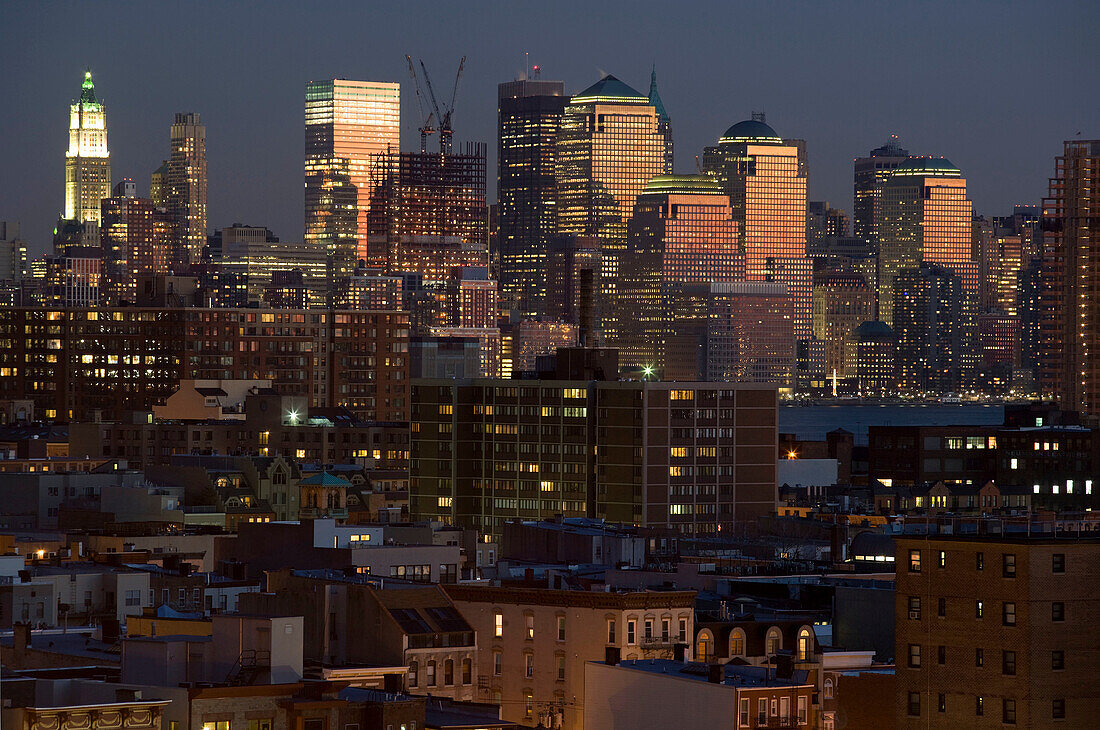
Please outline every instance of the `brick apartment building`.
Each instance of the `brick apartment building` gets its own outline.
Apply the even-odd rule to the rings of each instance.
[[[417,518],[449,522],[499,536],[506,520],[552,517],[596,517],[615,522],[676,529],[688,534],[713,535],[750,523],[776,509],[777,390],[773,384],[552,380],[426,380],[414,380],[412,391],[410,509]]]
[[[1100,672],[1100,599],[1095,591],[1100,582],[1100,540],[1093,536],[1040,534],[1012,536],[944,536],[900,537],[896,540],[897,568],[895,612],[896,636],[896,728],[1081,728],[1093,726],[1100,700],[1094,677]]]

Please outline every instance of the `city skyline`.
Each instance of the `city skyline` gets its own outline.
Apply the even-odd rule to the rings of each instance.
[[[828,18],[815,8],[742,9],[725,21],[708,6],[685,7],[685,21],[673,27],[603,9],[579,25],[574,7],[518,9],[494,4],[487,13],[436,12],[433,22],[373,45],[368,53],[329,50],[342,44],[298,43],[294,34],[307,11],[292,9],[260,17],[243,5],[229,10],[200,5],[180,33],[121,34],[119,5],[63,14],[63,5],[7,11],[10,29],[32,40],[30,55],[10,46],[0,51],[7,73],[1,83],[7,97],[18,100],[22,113],[9,120],[1,151],[13,171],[0,184],[1,218],[20,222],[32,257],[44,253],[62,204],[55,161],[65,130],[35,125],[78,96],[75,86],[86,68],[92,70],[97,94],[110,109],[112,175],[144,181],[163,157],[163,130],[181,108],[200,112],[209,131],[209,226],[216,229],[236,221],[269,227],[286,240],[301,240],[303,230],[300,182],[302,139],[301,99],[306,80],[336,77],[402,83],[402,136],[415,140],[415,98],[402,54],[423,56],[439,87],[449,86],[458,57],[469,54],[455,112],[455,140],[489,143],[489,169],[495,168],[496,86],[524,72],[524,49],[543,69],[543,78],[564,79],[567,95],[589,86],[607,72],[642,90],[655,62],[663,100],[675,123],[678,174],[693,172],[694,158],[730,124],[762,109],[784,136],[808,140],[810,197],[851,212],[852,161],[896,133],[912,154],[945,155],[964,171],[977,214],[1003,215],[1016,203],[1037,203],[1043,195],[1050,161],[1063,139],[1092,137],[1090,102],[1065,93],[1066,102],[1038,114],[1029,87],[1057,96],[1071,87],[1051,70],[1068,63],[1080,70],[1072,83],[1086,83],[1096,72],[1085,43],[1095,7],[1067,2],[1078,21],[1055,42],[1009,43],[1023,23],[1041,39],[1056,13],[1039,16],[1021,2],[989,18],[975,6],[939,10],[891,9],[890,15],[866,4],[848,4]],[[328,10],[335,40],[368,22],[408,28],[411,12],[388,7],[366,10],[340,6]],[[65,45],[38,41],[61,17],[104,42]],[[179,65],[174,54],[205,25],[212,30],[194,64]],[[943,52],[932,63],[921,57],[923,31],[934,26],[944,34]],[[142,7],[131,19],[134,26],[164,28],[165,11]],[[222,34],[246,21],[260,31],[228,45]],[[540,40],[518,31],[534,21],[547,26]],[[740,28],[754,31],[726,45],[720,32]],[[241,112],[251,106],[264,112],[259,128]],[[867,62],[886,53],[897,59],[878,68]],[[969,44],[962,40],[980,19],[982,33]],[[489,179],[489,199],[496,199],[496,181]],[[568,38],[567,46],[551,43],[553,37]],[[1003,83],[1022,93],[998,92]]]

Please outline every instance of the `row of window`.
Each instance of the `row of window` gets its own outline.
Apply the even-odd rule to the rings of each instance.
[[[1003,698],[1002,703],[1002,724],[1015,724],[1017,720],[1015,699]],[[921,716],[921,692],[909,692],[907,700],[907,712],[909,716],[916,717]],[[1064,697],[1052,700],[1050,719],[1066,719],[1066,705]],[[975,716],[982,716],[986,715],[986,698],[980,695],[974,697]],[[945,694],[941,693],[937,695],[937,712],[946,713],[947,698]]]
[[[1007,626],[1016,625],[1016,602],[1002,602],[1002,609],[1003,624]],[[909,596],[908,601],[908,614],[909,620],[920,620],[922,613],[922,599],[918,596]],[[1061,622],[1065,620],[1065,603],[1061,601],[1051,602],[1051,620],[1055,622]],[[937,601],[937,617],[946,619],[947,607],[947,599],[941,596]],[[975,618],[980,619],[984,617],[984,600],[975,600]]]
[[[1002,558],[1002,576],[1006,578],[1015,578],[1017,573],[1016,555],[1012,553],[1003,553]],[[909,573],[922,573],[922,550],[912,548],[909,552]],[[1060,553],[1052,553],[1051,572],[1055,574],[1064,574],[1066,570],[1065,553]],[[947,552],[941,549],[937,554],[937,567],[944,570],[947,566]],[[975,552],[975,570],[984,571],[984,552]]]
[[[455,662],[452,658],[443,661],[442,682],[444,686],[455,686]],[[430,687],[438,686],[437,669],[437,660],[428,660],[425,666],[425,686]],[[460,665],[460,684],[465,685],[472,684],[472,664],[470,658],[463,658]],[[420,681],[420,667],[419,662],[414,660],[409,665],[407,680],[410,688],[418,688]]]

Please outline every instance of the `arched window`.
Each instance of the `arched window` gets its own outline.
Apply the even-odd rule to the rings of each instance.
[[[729,658],[745,656],[745,648],[746,642],[745,637],[745,633],[741,628],[736,628],[731,631],[729,641]]]
[[[464,658],[461,663],[462,679],[461,677],[462,684],[470,684],[472,680],[472,669],[471,660],[468,658]]]
[[[709,631],[704,629],[697,635],[696,654],[695,660],[702,662],[710,661],[714,656],[713,639]]]
[[[832,677],[828,677],[824,680],[823,687],[823,694],[825,699],[833,699],[833,691],[834,685]]]
[[[804,662],[809,661],[811,651],[813,645],[811,632],[809,628],[804,627],[799,631],[798,642],[798,661]]]
[[[444,685],[450,686],[454,684],[454,661],[451,659],[446,659],[444,663]]]
[[[778,651],[782,649],[781,633],[778,628],[773,627],[768,630],[766,641],[766,652],[769,657],[778,653]]]

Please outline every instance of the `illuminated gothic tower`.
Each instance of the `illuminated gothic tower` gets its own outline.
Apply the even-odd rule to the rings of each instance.
[[[82,223],[98,223],[100,219],[100,205],[102,200],[110,196],[110,163],[108,150],[105,107],[96,98],[90,71],[85,73],[80,98],[70,106],[69,146],[66,155],[66,180],[64,218]]]

